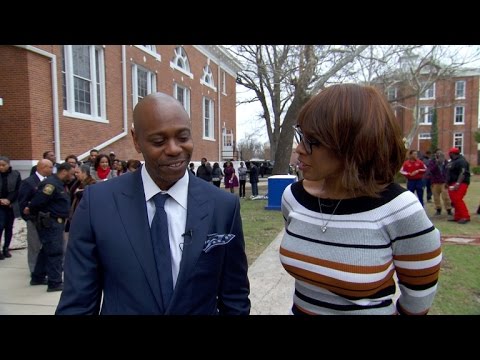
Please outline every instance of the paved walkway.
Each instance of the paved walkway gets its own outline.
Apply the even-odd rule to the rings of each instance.
[[[11,246],[12,257],[0,261],[0,315],[53,315],[60,297],[61,292],[46,293],[47,286],[29,286],[30,276],[27,261],[25,222],[16,218],[14,226],[14,235]],[[280,263],[278,253],[283,230],[250,267],[248,272],[251,286],[251,293],[250,297],[252,304],[251,315],[288,314],[291,306],[293,290],[293,278],[286,273]]]
[[[30,274],[27,263],[27,249],[11,250],[12,257],[4,260],[0,260],[0,315],[53,315],[60,297],[61,292],[46,293],[47,286],[29,286]]]
[[[284,232],[283,230],[249,268],[248,274],[250,282],[250,299],[252,304],[251,315],[288,315],[291,310],[294,287],[294,279],[284,269],[280,262],[279,255],[279,248]]]

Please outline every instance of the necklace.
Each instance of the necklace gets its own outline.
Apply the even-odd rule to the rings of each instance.
[[[321,229],[322,233],[325,233],[327,230],[327,226],[330,221],[334,215],[339,205],[342,201],[344,199],[339,200],[332,213],[325,223],[323,217],[324,214],[323,214],[321,201],[320,198],[317,198],[319,206],[319,209],[322,216],[322,223]]]

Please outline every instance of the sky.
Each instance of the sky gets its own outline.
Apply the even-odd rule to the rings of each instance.
[[[243,140],[247,135],[254,134],[256,139],[262,143],[268,142],[268,136],[266,130],[265,121],[262,117],[260,120],[260,115],[262,112],[262,108],[259,102],[254,103],[237,105],[236,111],[237,129],[237,137],[236,135],[237,142]],[[248,96],[246,88],[237,84],[237,101],[241,101],[243,99],[248,98]]]
[[[238,105],[236,109],[237,131],[236,136],[237,142],[243,140],[247,135],[254,134],[256,139],[262,143],[269,142],[265,125],[265,121],[262,117],[260,120],[260,115],[262,112],[262,108],[259,102],[254,103]],[[236,85],[237,95],[237,102],[248,97],[248,90],[244,87],[238,84]],[[476,62],[469,64],[468,67],[480,67],[480,60]]]

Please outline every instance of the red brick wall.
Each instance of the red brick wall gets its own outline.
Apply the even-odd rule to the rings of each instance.
[[[218,122],[230,129],[236,129],[235,78],[227,74],[227,96],[220,95],[221,114],[219,119],[218,110],[218,91],[221,94],[221,81],[218,77],[217,64],[211,59],[210,64],[217,92],[199,83],[208,58],[192,46],[184,45],[194,77],[193,79],[170,67],[170,62],[174,55],[174,45],[157,45],[157,52],[162,56],[160,61],[135,46],[126,45],[127,118],[127,136],[99,151],[104,152],[114,151],[119,159],[135,158],[143,160],[142,156],[135,151],[130,134],[133,112],[132,65],[137,64],[157,74],[157,90],[172,95],[174,82],[189,88],[191,93],[191,110],[192,128],[195,146],[193,160],[198,160],[203,156],[213,160],[219,160],[218,141],[222,140],[218,132]],[[0,46],[0,96],[4,101],[4,106],[0,106],[0,123],[4,137],[0,143],[0,152],[16,160],[40,159],[43,152],[47,150],[54,150],[54,140],[50,58],[13,46]],[[34,45],[35,47],[56,55],[57,64],[58,114],[59,112],[61,159],[70,154],[80,155],[118,135],[123,132],[122,45],[104,45],[105,65],[107,123],[103,123],[75,118],[64,114],[63,109],[62,76],[62,46],[54,45]],[[213,99],[215,106],[215,141],[202,140],[203,115],[202,108],[203,96]]]
[[[420,100],[420,106],[437,106],[438,136],[438,147],[447,152],[454,144],[454,133],[463,133],[464,145],[463,154],[471,166],[478,165],[477,148],[477,144],[474,138],[474,134],[478,129],[479,83],[479,76],[470,76],[436,81],[435,99],[429,100]],[[410,110],[401,110],[397,108],[397,116],[406,136],[409,132],[413,123],[413,112]],[[460,80],[466,80],[466,95],[465,99],[455,99],[455,83]],[[465,125],[454,125],[455,106],[465,106]],[[431,133],[431,125],[420,125],[416,135],[411,145],[412,149],[418,149],[418,134],[423,133]],[[411,98],[404,101],[404,105],[409,109],[413,108],[415,103],[415,99]]]
[[[7,156],[11,159],[28,159],[32,157],[33,138],[32,137],[32,126],[30,116],[30,96],[28,76],[28,59],[25,51],[15,47],[1,45],[0,50],[0,96],[3,100],[3,106],[0,106],[0,154]]]

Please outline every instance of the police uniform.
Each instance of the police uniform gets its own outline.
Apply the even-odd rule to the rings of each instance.
[[[69,217],[70,201],[70,197],[65,188],[65,184],[54,174],[43,181],[39,186],[37,191],[30,202],[30,208],[37,217],[36,223],[42,247],[38,256],[35,268],[32,274],[31,284],[33,285],[41,283],[45,281],[45,276],[48,275],[48,287],[47,291],[53,291],[60,290],[63,286],[62,276],[63,268],[63,236],[65,221]]]

